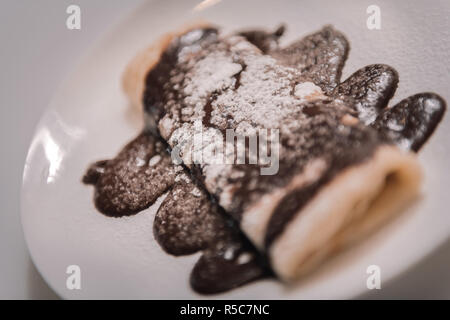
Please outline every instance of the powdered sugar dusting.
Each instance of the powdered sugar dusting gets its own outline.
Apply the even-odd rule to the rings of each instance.
[[[217,197],[221,206],[229,211],[244,209],[236,197],[245,193],[245,206],[257,200],[258,196],[275,188],[282,188],[291,178],[294,170],[301,171],[302,166],[313,157],[322,156],[320,150],[334,150],[337,138],[342,145],[351,140],[352,131],[346,127],[353,124],[338,121],[351,110],[343,101],[325,95],[322,86],[312,80],[311,71],[286,62],[281,55],[264,54],[243,36],[218,36],[214,41],[209,40],[197,45],[203,49],[189,52],[190,59],[180,59],[170,72],[171,76],[164,92],[164,116],[158,123],[161,135],[169,144],[185,165],[191,168],[195,166],[202,175],[201,179],[209,192]],[[228,150],[229,142],[225,136],[229,129],[237,136],[243,137],[260,136],[262,132],[278,131],[281,147],[279,155],[283,163],[281,178],[273,180],[279,184],[275,187],[271,179],[262,179],[258,169],[266,164],[258,160],[255,167],[246,166],[239,167],[243,162],[228,162]],[[217,163],[214,149],[222,150],[221,158]],[[311,59],[308,64],[313,64],[315,59]]]

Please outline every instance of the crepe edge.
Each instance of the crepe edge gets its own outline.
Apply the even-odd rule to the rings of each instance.
[[[324,260],[336,252],[351,245],[376,230],[391,218],[404,210],[407,206],[420,192],[420,187],[423,176],[421,168],[416,156],[411,152],[405,152],[394,146],[388,145],[381,145],[375,152],[373,157],[361,164],[346,169],[320,190],[318,194],[300,211],[270,247],[268,251],[272,267],[277,275],[282,279],[289,282],[299,278],[315,269]]]
[[[198,28],[203,28],[211,26],[213,25],[207,21],[197,20],[186,25],[173,32],[169,32],[159,37],[160,38],[143,50],[137,53],[131,61],[127,65],[122,75],[122,87],[133,107],[141,111],[143,110],[143,96],[145,88],[146,77],[150,70],[157,64],[160,59],[161,55],[166,49],[174,38],[178,37],[185,33]]]

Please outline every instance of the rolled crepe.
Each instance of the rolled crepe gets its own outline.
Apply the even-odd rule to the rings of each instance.
[[[169,35],[133,59],[126,71],[123,80],[125,90],[131,101],[143,108],[148,128],[161,136],[228,214],[238,221],[241,229],[255,245],[267,256],[274,271],[282,279],[289,281],[297,278],[312,269],[333,252],[359,239],[398,212],[417,195],[421,180],[421,170],[414,154],[401,150],[379,135],[376,130],[360,122],[350,99],[331,98],[329,94],[336,85],[348,47],[344,37],[329,26],[308,38],[296,48],[301,48],[312,42],[317,54],[326,57],[331,62],[317,67],[317,58],[291,57],[302,52],[295,49],[277,51],[270,55],[265,53],[247,38],[239,35],[220,36],[215,28],[202,26]],[[275,138],[266,145],[258,145],[259,149],[270,153],[270,163],[252,160],[246,144],[244,162],[232,153],[231,163],[227,149],[231,145],[225,136],[228,129],[237,135]],[[224,150],[222,161],[218,161],[211,150]],[[195,144],[195,138],[200,131],[203,135],[200,143]]]

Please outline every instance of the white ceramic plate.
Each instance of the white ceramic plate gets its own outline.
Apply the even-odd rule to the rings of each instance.
[[[120,86],[121,71],[136,52],[145,47],[160,35],[201,17],[220,25],[227,31],[242,27],[258,26],[273,28],[283,21],[288,27],[285,43],[313,31],[330,22],[347,35],[352,47],[344,72],[344,77],[368,63],[387,63],[396,68],[400,75],[399,88],[392,103],[417,92],[435,91],[449,101],[450,62],[450,4],[430,4],[425,1],[377,2],[381,9],[382,30],[370,31],[366,26],[368,2],[360,1],[223,1],[202,11],[191,10],[199,1],[166,1],[145,3],[98,44],[76,68],[57,92],[39,124],[26,161],[22,194],[22,221],[27,242],[34,262],[51,287],[63,298],[204,298],[191,290],[188,284],[189,273],[198,255],[175,258],[164,253],[153,239],[152,221],[159,202],[136,216],[118,219],[108,218],[97,212],[92,203],[93,188],[82,184],[80,180],[87,166],[95,160],[113,157],[123,145],[138,133],[142,125],[139,115],[130,108]],[[367,266],[374,264],[380,266],[383,284],[424,257],[450,235],[450,224],[446,199],[450,186],[450,176],[447,161],[450,155],[450,147],[446,139],[450,133],[450,119],[448,114],[419,156],[427,174],[421,199],[403,215],[362,243],[333,259],[318,271],[294,286],[287,287],[274,280],[260,281],[211,298],[255,298],[259,299],[296,298],[351,298],[366,291]],[[67,290],[66,285],[66,267],[77,264],[81,269],[82,290]]]

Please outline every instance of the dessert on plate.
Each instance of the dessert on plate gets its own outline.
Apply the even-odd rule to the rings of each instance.
[[[130,99],[144,113],[145,129],[113,159],[93,163],[83,178],[84,182],[95,186],[94,205],[104,214],[115,217],[135,214],[150,206],[161,196],[165,197],[155,216],[153,232],[157,241],[166,252],[177,256],[203,251],[191,274],[191,285],[198,292],[209,293],[221,292],[265,276],[273,275],[285,282],[292,282],[318,267],[327,257],[361,239],[407,207],[419,192],[423,174],[416,154],[433,132],[445,112],[446,102],[435,93],[419,93],[388,107],[398,85],[398,74],[392,67],[380,64],[369,65],[353,73],[348,79],[341,81],[341,72],[349,51],[348,39],[330,25],[285,47],[281,47],[278,40],[284,34],[284,25],[274,31],[246,30],[223,36],[215,26],[204,24],[168,35],[136,56],[129,64],[123,78],[124,89]]]

